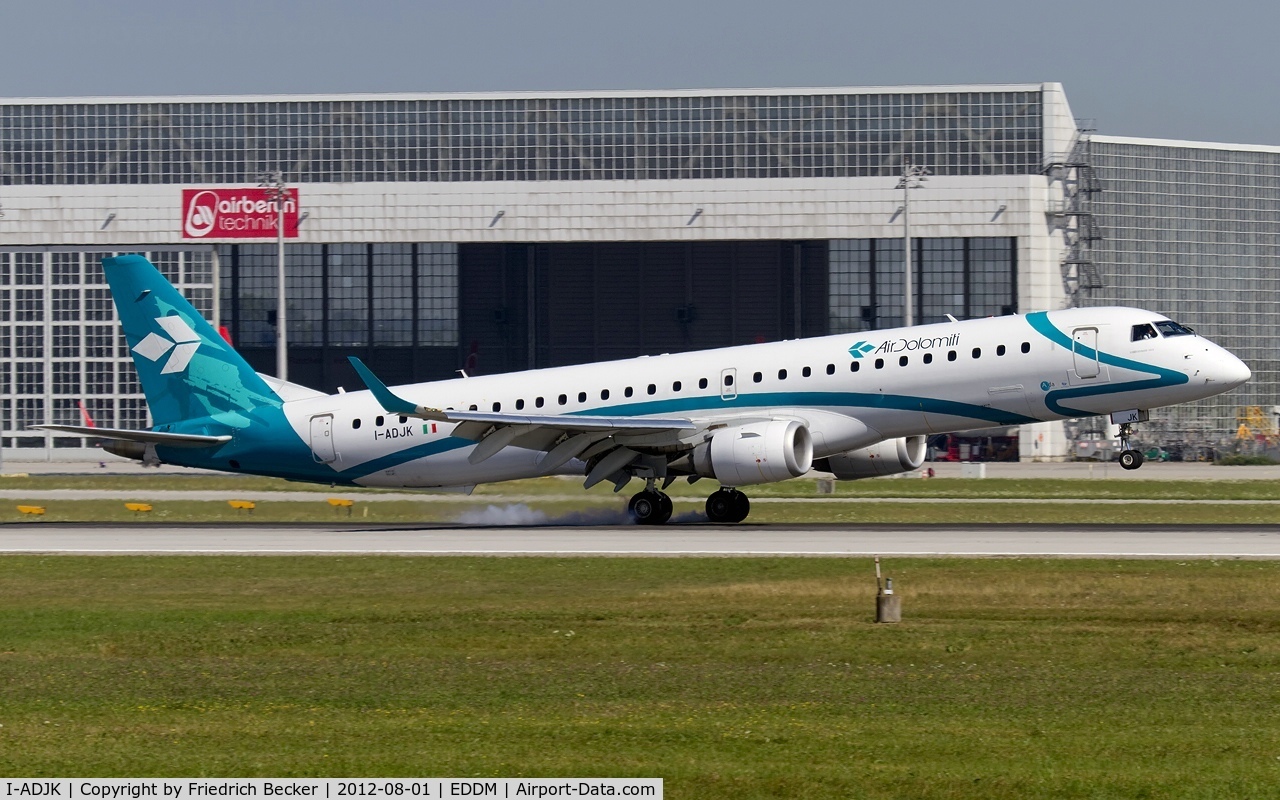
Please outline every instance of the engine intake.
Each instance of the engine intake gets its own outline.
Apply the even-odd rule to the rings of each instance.
[[[705,477],[713,477],[723,485],[733,487],[781,481],[800,476],[809,471],[813,462],[813,445],[809,429],[798,420],[774,420],[715,430],[710,440],[698,446],[691,455],[695,472]]]
[[[850,480],[896,474],[917,469],[923,464],[926,452],[926,436],[912,436],[886,440],[871,446],[817,460],[813,465],[815,469],[832,473],[839,480]]]

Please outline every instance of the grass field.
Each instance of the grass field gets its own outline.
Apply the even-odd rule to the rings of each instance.
[[[818,494],[815,480],[803,479],[749,488],[753,503],[749,523],[837,523],[1214,524],[1280,524],[1280,482],[1260,480],[1215,480],[1211,481],[998,479],[878,480],[836,483],[834,495]],[[378,500],[386,493],[293,483],[275,479],[214,476],[139,475],[135,476],[47,476],[1,479],[0,489],[37,492],[58,489],[93,489],[117,492],[119,500],[54,500],[13,498],[0,506],[0,522],[102,522],[176,523],[205,521],[229,524],[288,522],[344,522],[444,524],[470,520],[483,523],[486,517],[474,513],[491,503],[498,509],[520,504],[546,523],[580,519],[585,509],[601,522],[625,522],[625,503],[640,482],[617,494],[600,485],[584,493],[578,481],[555,478],[528,480],[479,487],[473,497],[423,494],[423,500]],[[678,519],[699,513],[715,482],[705,481],[692,486],[680,481],[671,487]],[[156,491],[226,491],[258,503],[253,513],[233,509],[224,501],[154,499]],[[326,498],[335,494],[356,499],[352,513],[327,505]],[[315,500],[295,501],[272,498],[279,491],[309,492]],[[124,508],[127,500],[152,502],[153,512],[138,514]],[[47,512],[33,519],[18,513],[18,504],[41,505]],[[1226,505],[1187,503],[1201,500],[1232,501]],[[999,503],[937,502],[949,500],[985,500]]]
[[[10,776],[394,776],[658,776],[671,797],[1065,798],[1271,798],[1280,787],[1280,567],[1276,562],[1004,560],[905,560],[886,564],[905,600],[902,625],[874,625],[872,565],[865,559],[99,558],[14,556],[0,558],[0,773]]]

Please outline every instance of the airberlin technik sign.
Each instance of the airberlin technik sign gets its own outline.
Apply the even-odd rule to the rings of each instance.
[[[277,238],[277,202],[270,198],[266,188],[247,187],[239,188],[183,189],[182,200],[182,235],[184,239]],[[284,202],[284,238],[296,238],[298,234],[298,189],[292,189]]]

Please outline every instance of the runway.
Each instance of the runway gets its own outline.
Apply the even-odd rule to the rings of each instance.
[[[869,525],[712,525],[537,527],[378,526],[368,525],[191,526],[64,524],[36,522],[0,524],[0,553],[202,555],[355,555],[388,554],[411,556],[471,555],[490,556],[874,556],[1201,558],[1280,559],[1280,526],[1179,526],[973,525],[969,526]]]

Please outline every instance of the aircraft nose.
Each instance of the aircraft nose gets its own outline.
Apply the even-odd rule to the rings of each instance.
[[[1243,361],[1228,353],[1224,353],[1221,361],[1215,370],[1218,374],[1217,380],[1229,389],[1244,384],[1251,376],[1251,370]]]

